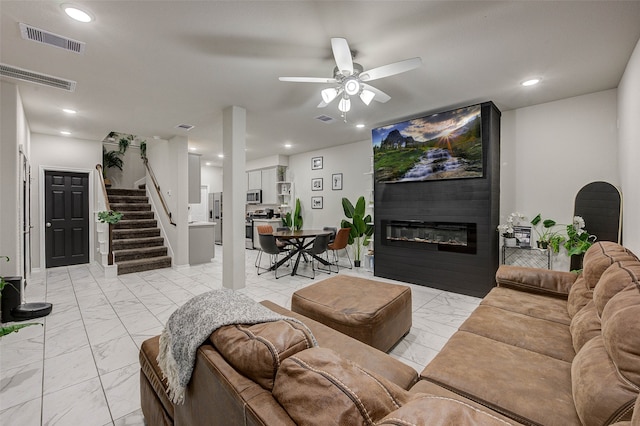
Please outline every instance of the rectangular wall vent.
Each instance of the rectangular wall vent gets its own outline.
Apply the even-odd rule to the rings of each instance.
[[[180,124],[176,126],[176,128],[188,131],[194,128],[195,126],[187,124]]]
[[[325,115],[321,115],[314,118],[321,121],[325,123],[330,123],[334,121],[335,119],[332,117]]]
[[[75,40],[40,29],[23,23],[19,23],[21,35],[23,39],[29,40],[49,45],[80,54],[84,53],[86,43]]]
[[[74,92],[77,84],[75,81],[67,80],[60,78],[15,67],[3,64],[0,64],[0,75],[6,77],[34,83],[46,86]]]

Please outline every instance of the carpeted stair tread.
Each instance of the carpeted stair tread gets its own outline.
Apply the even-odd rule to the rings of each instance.
[[[111,188],[107,190],[110,208],[123,214],[122,220],[114,226],[112,233],[112,250],[115,262],[118,267],[118,275],[155,269],[171,267],[171,257],[167,255],[168,249],[164,245],[164,241],[145,189]]]
[[[113,229],[113,240],[119,239],[152,237],[160,236],[160,229],[156,227],[154,228],[148,228],[126,229]]]
[[[124,211],[151,211],[151,204],[147,203],[114,203],[110,202],[110,209],[121,212]]]
[[[160,236],[153,237],[132,238],[124,239],[114,239],[112,245],[112,250],[123,250],[140,248],[151,247],[157,247],[159,246],[164,247],[164,238]]]
[[[168,249],[163,246],[157,246],[153,247],[145,247],[129,249],[117,250],[113,250],[114,260],[119,264],[124,261],[139,259],[151,258],[165,256],[167,255]]]
[[[129,273],[145,271],[154,269],[167,268],[171,267],[171,256],[159,256],[157,257],[142,259],[130,260],[121,262],[117,262],[118,270],[118,275]]]
[[[137,219],[129,220],[121,219],[115,226],[114,230],[119,229],[132,229],[149,228],[153,228],[157,227],[157,221],[154,219]]]
[[[135,220],[152,219],[156,218],[154,212],[150,211],[139,211],[121,210],[117,210],[123,214],[122,220]]]
[[[109,188],[107,189],[107,193],[110,197],[111,195],[118,196],[146,196],[146,191],[143,189],[138,189],[118,188]]]

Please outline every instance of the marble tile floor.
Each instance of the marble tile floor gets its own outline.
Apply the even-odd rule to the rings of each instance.
[[[49,316],[36,320],[43,326],[31,326],[0,339],[0,424],[6,426],[70,425],[107,426],[145,425],[140,408],[138,350],[144,340],[160,333],[165,322],[176,308],[195,295],[222,287],[222,248],[216,245],[216,257],[212,263],[177,269],[165,269],[130,274],[111,279],[104,278],[101,267],[91,264],[56,268],[33,274],[26,290],[27,301],[45,301],[53,303],[53,311]],[[481,299],[410,284],[412,290],[413,326],[410,332],[389,354],[420,372],[479,303]],[[272,273],[257,275],[253,265],[258,251],[246,250],[246,288],[239,290],[257,301],[268,299],[290,309],[290,295],[298,289],[329,277],[326,273],[317,275],[315,281],[301,276],[286,276],[275,280]],[[359,268],[354,270],[341,269],[340,273],[372,277],[372,272]]]

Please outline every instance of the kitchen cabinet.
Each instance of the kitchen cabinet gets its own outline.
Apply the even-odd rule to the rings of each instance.
[[[214,234],[215,222],[195,222],[190,224],[189,225],[189,264],[192,265],[211,262],[211,260],[215,257],[214,238]]]
[[[273,205],[277,204],[276,187],[276,168],[272,168],[268,169],[261,170],[262,194],[262,204],[268,204]]]
[[[188,203],[193,204],[199,204],[201,201],[201,178],[200,155],[196,154],[188,153]]]
[[[248,190],[261,189],[262,189],[262,174],[261,170],[253,170],[255,171],[250,171],[247,173],[248,181]]]

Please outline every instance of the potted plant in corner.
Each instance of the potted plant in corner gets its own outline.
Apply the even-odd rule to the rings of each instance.
[[[554,253],[558,253],[561,245],[565,242],[565,237],[553,229],[557,224],[555,220],[549,219],[543,220],[540,213],[529,222],[532,224],[537,235],[537,243],[538,247],[544,249],[551,248]]]
[[[517,212],[511,212],[507,219],[507,223],[499,225],[497,228],[497,230],[504,239],[504,245],[508,247],[517,247],[517,242],[514,231],[514,226],[519,225],[521,220],[525,220],[525,217],[521,213]]]
[[[374,231],[374,227],[372,223],[372,219],[370,215],[365,215],[365,197],[361,196],[357,201],[355,206],[346,198],[342,198],[342,204],[345,215],[350,221],[343,219],[341,222],[341,228],[350,228],[349,241],[349,245],[354,244],[354,264],[357,268],[361,266],[361,257],[363,247],[367,246]]]

